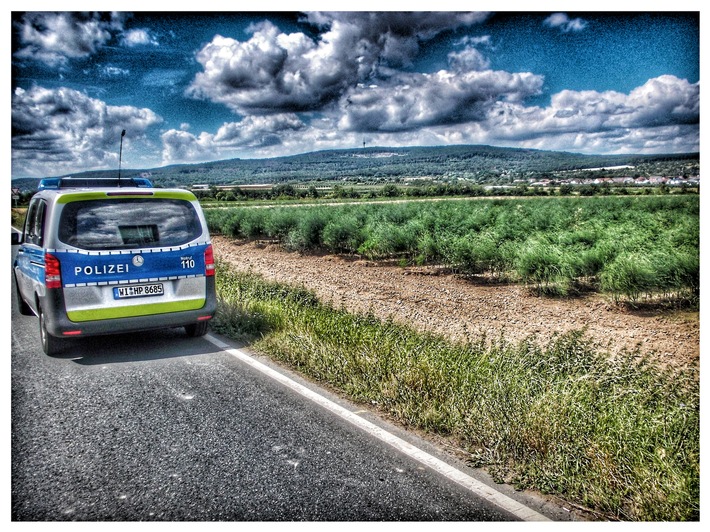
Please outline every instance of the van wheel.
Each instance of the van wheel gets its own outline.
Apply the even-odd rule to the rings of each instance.
[[[193,337],[199,337],[203,336],[207,333],[208,325],[208,321],[203,321],[185,326],[185,330],[188,336]]]
[[[16,297],[20,314],[26,316],[30,316],[34,314],[31,308],[24,300],[19,289],[19,287],[15,279],[15,285]]]
[[[38,306],[38,312],[40,333],[40,337],[42,348],[45,354],[49,356],[53,356],[59,352],[61,344],[61,339],[51,335],[47,330],[46,325],[46,319],[41,307]]]

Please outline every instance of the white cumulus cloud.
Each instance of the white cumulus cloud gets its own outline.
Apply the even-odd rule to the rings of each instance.
[[[125,129],[131,133],[125,139],[126,143],[138,142],[145,134],[147,129],[163,120],[150,109],[127,106],[111,106],[102,101],[68,88],[49,89],[41,87],[35,87],[29,90],[17,88],[12,99],[12,153],[14,174],[61,175],[65,170],[69,172],[84,169],[112,167],[118,162],[117,146],[121,131]]]
[[[544,20],[544,24],[552,28],[557,28],[564,32],[575,32],[584,30],[587,26],[588,22],[580,18],[570,19],[568,15],[564,13],[554,13]]]
[[[263,116],[247,116],[239,122],[224,123],[214,134],[206,132],[195,135],[189,132],[186,126],[179,131],[173,130],[165,132],[161,137],[163,145],[163,164],[169,164],[182,161],[201,161],[216,157],[227,157],[244,150],[268,153],[274,149],[280,148],[287,138],[294,136],[306,129],[305,124],[294,114],[282,114]]]
[[[196,76],[188,90],[189,95],[223,104],[236,112],[254,114],[314,111],[321,110],[335,102],[349,89],[369,79],[377,78],[382,68],[397,68],[410,64],[419,52],[420,43],[444,31],[481,22],[489,15],[482,13],[379,13],[350,12],[346,13],[308,13],[308,21],[322,28],[323,32],[317,40],[302,33],[283,33],[269,21],[252,25],[250,39],[243,41],[218,35],[199,51],[196,58],[203,68]]]
[[[699,151],[699,85],[667,74],[650,80],[626,94],[614,91],[562,91],[552,96],[550,107],[527,107],[518,103],[501,102],[491,109],[488,120],[481,123],[489,139],[494,142],[516,141],[526,146],[548,149],[578,150],[590,153],[652,153],[670,139],[676,151]]]
[[[122,29],[122,18],[117,15],[106,15],[95,13],[81,13],[65,12],[59,13],[43,12],[25,13],[18,32],[22,47],[15,53],[16,58],[40,61],[50,66],[62,66],[72,59],[84,58],[93,54],[110,40],[113,32]]]
[[[533,95],[539,94],[543,83],[543,78],[529,73],[510,73],[502,71],[472,71],[455,73],[443,70],[433,74],[398,74],[385,85],[373,87],[360,86],[350,91],[341,103],[342,114],[339,124],[342,129],[360,131],[402,131],[434,126],[458,124],[486,120],[491,108],[498,100],[519,101]]]
[[[158,42],[150,33],[147,29],[131,29],[122,34],[121,43],[126,46],[131,47],[145,45],[157,46]]]

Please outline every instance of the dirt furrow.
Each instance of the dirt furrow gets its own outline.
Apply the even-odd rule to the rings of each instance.
[[[589,336],[612,353],[639,346],[642,352],[651,352],[664,363],[683,366],[699,359],[699,312],[676,311],[656,312],[631,311],[613,304],[606,296],[597,294],[573,298],[547,298],[534,295],[524,286],[505,284],[478,284],[460,276],[443,273],[438,268],[405,268],[394,265],[385,265],[348,257],[311,255],[285,252],[275,245],[237,242],[221,236],[214,236],[215,254],[238,270],[258,273],[269,279],[300,285],[312,290],[323,300],[355,312],[370,312],[383,319],[389,318],[457,340],[486,334],[488,338],[497,338],[502,334],[508,340],[515,341],[534,335],[544,343],[556,333],[585,328]]]

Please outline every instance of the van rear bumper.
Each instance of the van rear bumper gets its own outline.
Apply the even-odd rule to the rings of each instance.
[[[76,336],[88,336],[141,331],[184,326],[211,319],[215,314],[217,305],[216,301],[214,277],[207,277],[206,296],[204,306],[198,309],[167,312],[129,317],[123,317],[75,322],[70,320],[67,315],[61,290],[48,290],[45,297],[40,301],[45,317],[47,332],[53,336],[59,337]]]

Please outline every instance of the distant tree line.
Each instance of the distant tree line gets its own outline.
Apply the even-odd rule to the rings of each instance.
[[[192,164],[174,165],[151,169],[124,169],[125,177],[146,175],[157,185],[164,187],[188,187],[195,184],[216,185],[235,185],[266,184],[280,185],[316,183],[333,185],[335,183],[381,185],[412,179],[433,180],[443,182],[461,179],[476,185],[513,185],[519,181],[541,180],[594,179],[602,177],[650,177],[654,176],[683,177],[698,176],[700,172],[699,153],[660,155],[589,155],[550,151],[480,146],[439,146],[402,148],[374,147],[363,149],[331,150],[267,159],[236,159]],[[12,185],[24,191],[36,189],[37,179],[20,178],[12,180]],[[72,174],[78,177],[102,177],[115,175],[115,169]]]
[[[199,200],[226,201],[319,199],[377,199],[443,197],[465,197],[588,196],[650,194],[661,195],[673,193],[690,193],[696,191],[688,187],[673,189],[664,184],[654,186],[614,185],[609,183],[577,185],[563,184],[556,186],[533,186],[523,183],[512,186],[487,186],[464,183],[436,183],[412,185],[399,185],[390,183],[383,186],[373,187],[350,186],[338,184],[331,187],[318,187],[314,185],[300,187],[289,184],[282,184],[269,188],[258,189],[244,188],[220,189],[215,186],[206,189],[193,191]]]

